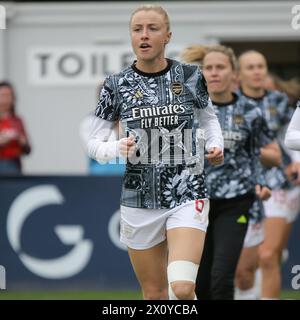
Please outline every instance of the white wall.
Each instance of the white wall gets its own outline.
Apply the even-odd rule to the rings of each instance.
[[[130,15],[137,3],[111,2],[102,3],[78,3],[4,4],[8,9],[7,30],[0,30],[0,78],[6,77],[15,84],[18,96],[17,109],[24,119],[33,145],[33,152],[24,162],[25,173],[34,174],[80,174],[86,172],[86,158],[78,134],[79,125],[82,118],[96,106],[96,85],[102,79],[99,73],[99,80],[74,83],[70,83],[74,78],[66,78],[65,84],[59,84],[54,80],[48,84],[36,83],[30,80],[30,73],[38,72],[29,64],[30,50],[37,48],[42,51],[47,47],[52,52],[60,48],[71,49],[75,46],[88,49],[95,48],[99,53],[105,47],[111,47],[112,58],[119,47],[129,47],[128,23]],[[169,12],[173,34],[171,47],[179,49],[192,43],[215,42],[222,40],[291,40],[300,41],[300,32],[291,28],[292,8],[297,2],[284,1],[278,2],[234,2],[189,2],[161,3]]]

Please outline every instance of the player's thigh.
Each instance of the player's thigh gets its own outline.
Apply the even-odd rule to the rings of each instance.
[[[260,249],[268,248],[273,250],[280,251],[284,240],[284,236],[286,227],[286,219],[282,217],[269,217],[265,219],[264,227],[264,231],[265,235],[264,242],[261,244]]]
[[[200,262],[204,244],[205,236],[208,224],[209,200],[207,199],[201,199],[199,200],[191,201],[178,207],[173,210],[168,218],[166,227],[167,229],[167,237],[169,252],[169,263],[178,260],[187,260],[199,264]]]
[[[258,251],[259,245],[251,247],[243,248],[239,259],[237,270],[237,272],[249,271],[253,270],[254,272],[258,265]]]
[[[205,232],[201,230],[195,228],[185,227],[179,227],[177,228],[173,228],[167,231],[167,237],[169,252],[169,263],[173,261],[181,260],[185,260],[193,262],[199,265],[203,249],[205,237]]]
[[[167,287],[167,272],[166,274],[167,266],[167,245],[166,241],[165,241],[149,249],[139,250],[128,248],[129,256],[134,270],[139,282],[144,289],[147,289],[147,287],[155,287],[160,288]]]

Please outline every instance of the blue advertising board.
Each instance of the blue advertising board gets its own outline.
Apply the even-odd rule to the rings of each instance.
[[[121,177],[56,177],[0,177],[0,195],[1,199],[0,214],[0,264],[6,268],[6,289],[59,288],[81,289],[86,288],[102,289],[125,288],[139,288],[131,266],[126,249],[119,241],[119,204],[121,185]]]

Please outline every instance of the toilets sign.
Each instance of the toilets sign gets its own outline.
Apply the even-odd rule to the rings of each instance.
[[[130,63],[133,59],[133,55],[130,48],[113,46],[101,46],[101,48],[85,47],[39,47],[31,48],[28,52],[28,58],[27,69],[28,79],[30,84],[40,86],[47,85],[83,85],[98,84],[111,74],[120,71]]]
[[[29,48],[27,56],[27,77],[30,84],[36,86],[53,86],[96,85],[102,82],[109,75],[119,72],[131,64],[135,58],[131,48],[127,46],[120,46],[113,45],[94,47],[89,46],[47,47],[33,47]],[[168,58],[177,58],[180,51],[175,49],[169,50]]]

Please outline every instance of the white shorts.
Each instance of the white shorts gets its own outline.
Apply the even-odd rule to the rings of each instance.
[[[282,190],[280,189],[276,190],[272,190],[272,195],[267,201],[263,201],[265,212],[266,218],[277,217],[286,218],[287,223],[291,223],[295,221],[300,210],[300,185],[292,189],[286,190]]]
[[[142,250],[150,248],[162,242],[166,239],[166,231],[178,227],[186,227],[195,228],[206,232],[208,224],[209,203],[209,199],[203,199],[199,200],[196,200],[185,203],[172,209],[144,209],[121,206],[120,237],[120,241],[129,247],[129,248]]]
[[[260,244],[264,241],[264,223],[263,221],[257,222],[254,221],[256,220],[250,219],[249,222],[246,234],[244,241],[243,247],[245,248],[254,247]]]

